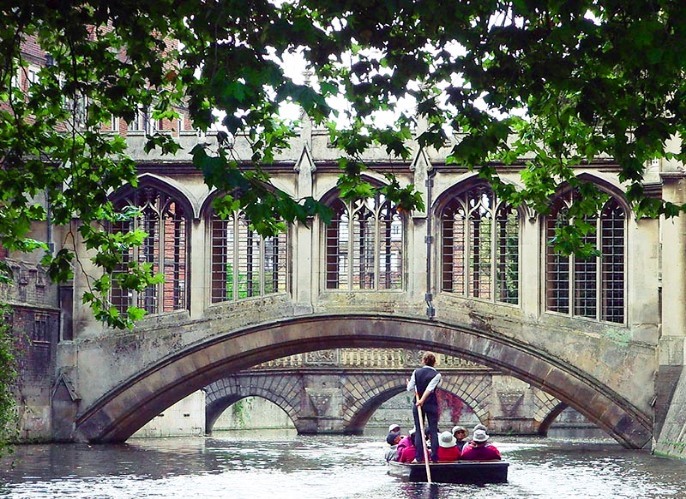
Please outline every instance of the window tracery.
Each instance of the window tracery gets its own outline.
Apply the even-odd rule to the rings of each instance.
[[[519,237],[520,227],[519,216],[515,208],[497,200],[491,188],[485,184],[475,186],[453,197],[443,208],[440,215],[442,231],[441,252],[441,263],[442,267],[441,290],[466,297],[512,304],[519,304]]]
[[[334,200],[330,205],[334,212],[331,223],[325,227],[326,279],[326,290],[396,290],[403,287],[404,222],[402,217],[391,203],[380,194],[376,197],[347,203],[339,199]]]
[[[111,292],[111,302],[123,315],[129,306],[136,306],[151,314],[187,309],[188,257],[188,215],[177,199],[170,195],[150,186],[135,190],[115,203],[115,207],[121,211],[132,205],[139,210],[139,215],[131,219],[113,223],[110,228],[114,232],[128,232],[138,229],[145,231],[146,235],[141,245],[133,248],[123,255],[123,261],[114,272],[126,272],[129,262],[149,263],[153,273],[161,273],[164,277],[164,283],[152,285],[141,291],[123,288],[114,280]]]
[[[567,256],[556,253],[550,245],[546,245],[546,309],[550,311],[607,322],[620,323],[625,322],[625,294],[624,290],[625,262],[626,212],[616,198],[610,198],[605,204],[599,214],[586,220],[596,228],[595,233],[586,235],[583,242],[591,245],[598,250],[598,255],[585,258],[573,255]],[[572,194],[554,200],[550,215],[546,217],[546,241],[554,237],[556,228],[570,223],[568,212]]]

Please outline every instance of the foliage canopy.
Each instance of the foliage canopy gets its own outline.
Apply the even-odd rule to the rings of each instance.
[[[543,213],[555,188],[566,181],[587,194],[569,215],[579,218],[598,209],[601,198],[577,181],[572,167],[605,155],[616,159],[627,187],[627,197],[639,214],[672,216],[685,208],[645,196],[643,183],[646,161],[661,157],[683,162],[685,151],[666,152],[666,141],[683,133],[685,97],[686,4],[681,0],[638,1],[596,0],[486,0],[445,3],[434,0],[320,0],[284,1],[182,0],[45,1],[9,0],[1,5],[0,48],[6,61],[0,68],[0,236],[5,247],[29,251],[39,244],[26,238],[32,221],[49,216],[34,198],[43,192],[49,197],[51,222],[66,225],[76,216],[83,221],[77,231],[87,247],[96,251],[95,263],[109,273],[119,260],[122,247],[136,243],[140,236],[107,234],[101,223],[118,217],[107,199],[108,192],[127,182],[135,184],[135,164],[126,154],[125,140],[100,130],[114,116],[130,121],[139,105],[153,106],[155,118],[173,118],[180,106],[186,107],[195,126],[204,130],[214,125],[219,111],[226,141],[245,133],[252,145],[252,163],[270,163],[276,150],[285,146],[296,129],[279,117],[280,105],[291,102],[301,106],[316,124],[329,126],[333,142],[341,151],[342,183],[351,197],[370,190],[359,179],[361,154],[371,142],[383,145],[391,155],[409,157],[407,137],[417,130],[420,146],[442,146],[450,134],[460,137],[448,161],[474,168],[494,183],[500,195],[515,203],[526,202]],[[209,184],[232,195],[225,206],[242,206],[263,233],[279,229],[275,219],[298,220],[327,212],[312,199],[294,200],[268,185],[269,179],[261,170],[244,171],[224,149],[214,153],[198,146],[193,159]],[[17,72],[28,70],[21,44],[34,41],[49,55],[51,64],[42,68],[25,96],[15,83]],[[99,318],[117,326],[130,325],[106,303],[110,279],[95,280],[87,297]],[[66,249],[45,257],[53,279],[66,279],[72,271],[74,255]],[[522,190],[498,183],[497,164],[523,163]],[[422,204],[411,188],[392,183],[383,193],[407,210]],[[283,59],[297,53],[314,78],[302,84],[285,74]],[[172,155],[178,147],[168,135],[149,136],[149,145]],[[153,276],[133,266],[126,285],[144,288]],[[394,125],[380,126],[379,112],[395,111]],[[418,118],[427,126],[416,128]]]

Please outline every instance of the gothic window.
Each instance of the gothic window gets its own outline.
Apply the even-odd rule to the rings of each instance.
[[[123,288],[114,283],[111,294],[111,302],[121,313],[125,313],[128,306],[137,306],[152,314],[187,309],[187,292],[189,265],[188,252],[188,217],[180,203],[172,197],[152,187],[142,187],[116,203],[117,209],[122,210],[131,205],[141,211],[134,219],[112,223],[112,232],[127,232],[137,229],[143,230],[146,234],[142,245],[133,248],[123,255],[123,262],[119,267],[118,272],[125,272],[129,262],[149,263],[154,274],[161,273],[164,278],[164,283],[149,286],[141,292]]]
[[[491,188],[486,185],[478,185],[454,197],[444,206],[441,212],[442,237],[441,252],[442,275],[441,282],[442,290],[461,296],[505,303],[515,304],[519,303],[519,235],[520,229],[518,213],[514,208],[497,200]]]
[[[546,245],[546,307],[548,311],[613,323],[623,323],[625,319],[624,277],[625,273],[625,211],[616,199],[610,198],[598,215],[588,218],[587,222],[595,226],[596,232],[585,236],[584,242],[593,245],[598,251],[600,255],[588,257],[567,256],[556,253],[550,245]],[[555,235],[555,229],[570,223],[568,212],[571,196],[555,199],[550,215],[546,219],[546,240],[551,240]]]
[[[248,219],[241,213],[235,213],[224,221],[214,213],[211,218],[211,303],[235,300],[277,293],[286,292],[287,264],[287,238],[285,233],[270,237],[264,237],[253,230]]]
[[[325,227],[326,279],[326,288],[334,290],[393,290],[402,288],[404,231],[402,217],[388,200],[379,195],[374,198],[347,203],[337,198],[331,205],[334,213],[331,223]]]

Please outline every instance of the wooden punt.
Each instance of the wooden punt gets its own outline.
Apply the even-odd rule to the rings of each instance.
[[[430,469],[432,482],[441,483],[473,484],[504,483],[508,482],[508,471],[509,463],[504,461],[456,461],[458,462],[430,463]],[[402,463],[394,461],[389,461],[389,474],[401,477],[411,482],[427,482],[425,463]]]

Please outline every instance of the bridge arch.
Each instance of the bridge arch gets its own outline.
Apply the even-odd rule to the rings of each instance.
[[[209,433],[220,416],[228,407],[243,399],[250,397],[260,397],[274,404],[284,411],[296,426],[299,412],[298,407],[301,402],[299,397],[293,397],[293,392],[283,391],[277,391],[270,387],[271,382],[267,376],[261,377],[267,383],[244,383],[244,379],[237,377],[228,377],[220,379],[206,387],[206,393],[205,414],[206,418],[205,431]]]
[[[352,381],[363,395],[355,399],[343,416],[346,423],[347,433],[360,434],[371,417],[382,404],[393,397],[406,391],[406,377],[397,376],[390,376],[379,385],[378,381],[379,375],[372,380],[367,376],[356,376]],[[444,375],[441,384],[441,389],[458,397],[472,409],[480,421],[489,421],[489,412],[482,402],[477,399],[471,385],[473,376],[458,376]],[[479,391],[485,391],[484,387]]]
[[[547,435],[551,425],[563,411],[569,407],[566,403],[562,402],[558,403],[541,422],[538,431],[539,435]]]
[[[396,347],[412,349],[421,348],[464,358],[495,368],[538,387],[576,409],[627,447],[640,448],[650,441],[652,434],[651,420],[626,399],[581,370],[531,346],[488,330],[482,331],[425,319],[377,314],[317,315],[269,323],[219,335],[185,348],[139,373],[102,396],[77,418],[75,428],[76,438],[93,442],[122,442],[157,414],[189,394],[225,376],[260,363],[293,354],[323,349],[352,347],[361,348],[388,347],[390,341]]]

